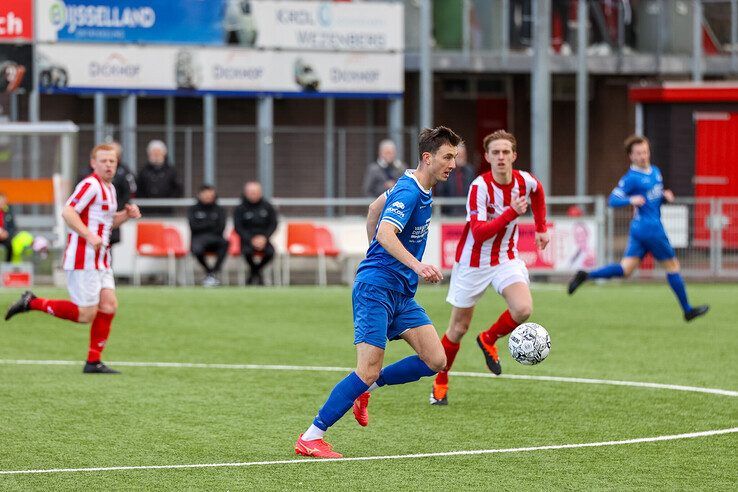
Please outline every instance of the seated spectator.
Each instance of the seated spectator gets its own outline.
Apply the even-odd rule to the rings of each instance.
[[[263,285],[262,269],[274,258],[275,250],[269,240],[277,227],[277,214],[273,206],[263,198],[262,189],[260,183],[252,181],[245,183],[242,202],[234,211],[234,227],[241,240],[242,253],[250,268],[249,285]]]
[[[397,152],[395,144],[391,140],[387,139],[379,143],[378,159],[367,166],[363,182],[363,190],[365,194],[370,197],[375,198],[388,189],[392,188],[396,182],[404,173],[406,166],[396,158]]]
[[[188,218],[191,231],[191,250],[193,254],[205,270],[206,276],[203,282],[203,286],[218,286],[220,282],[217,277],[228,252],[228,242],[223,235],[226,220],[224,208],[217,204],[216,189],[209,185],[203,185],[198,192],[196,204],[191,206],[188,211]],[[215,253],[217,257],[212,268],[208,263],[205,253]]]
[[[438,183],[435,188],[434,195],[440,197],[467,197],[468,193],[469,187],[476,176],[476,172],[473,165],[468,162],[466,146],[462,144],[458,146],[458,153],[456,159],[456,167],[451,173],[447,181]],[[442,213],[448,215],[452,215],[461,217],[466,215],[466,205],[455,205],[451,206],[442,206]]]
[[[122,146],[117,141],[113,141],[109,144],[115,149],[118,160],[116,172],[113,178],[112,183],[116,191],[117,204],[117,211],[123,210],[126,204],[131,203],[131,198],[135,196],[137,189],[135,176],[128,167],[122,160]],[[110,238],[110,246],[120,242],[120,228],[114,228],[111,233]],[[78,182],[82,180],[94,172],[89,164],[78,175]]]
[[[181,196],[181,187],[178,181],[176,170],[167,160],[167,146],[160,140],[151,140],[147,146],[148,162],[139,173],[136,181],[138,198],[176,198]],[[173,211],[172,207],[146,207],[146,213],[152,215],[171,215]]]
[[[13,257],[13,247],[12,240],[15,233],[15,224],[12,210],[7,201],[7,197],[4,193],[0,192],[0,245],[6,248],[6,262],[10,262]]]

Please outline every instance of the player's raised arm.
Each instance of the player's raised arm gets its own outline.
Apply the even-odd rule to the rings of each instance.
[[[527,208],[527,203],[524,198],[520,198],[513,200],[510,207],[506,208],[500,216],[492,220],[488,220],[487,213],[487,204],[489,200],[487,193],[487,186],[481,186],[478,184],[471,185],[467,201],[470,217],[470,230],[475,241],[482,242],[488,240],[504,229],[507,225],[518,217],[526,212]]]
[[[423,263],[416,259],[402,244],[397,235],[400,231],[397,226],[387,221],[382,221],[379,226],[377,233],[377,240],[384,249],[392,256],[415,272],[426,281],[433,283],[440,282],[443,278],[442,272],[435,266]]]
[[[377,229],[377,225],[381,216],[382,211],[385,205],[387,197],[387,193],[385,192],[378,196],[369,206],[368,211],[366,229],[369,243],[371,243]]]
[[[622,207],[631,205],[636,206],[642,206],[645,202],[645,198],[640,195],[631,195],[631,187],[625,176],[619,182],[617,187],[614,188],[608,199],[608,206],[615,208]]]

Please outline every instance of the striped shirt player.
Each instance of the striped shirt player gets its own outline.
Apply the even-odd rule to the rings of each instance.
[[[528,172],[513,170],[513,180],[506,185],[498,184],[490,172],[480,175],[471,183],[467,199],[467,208],[466,223],[456,250],[455,264],[471,267],[492,267],[514,261],[525,266],[518,258],[517,240],[519,236],[518,215],[510,205],[512,199],[519,196],[530,199],[538,232],[546,232],[544,193],[539,181]],[[509,282],[495,283],[495,289],[499,294]],[[458,302],[471,305],[468,300]],[[451,299],[447,300],[454,305],[458,305]]]
[[[674,201],[674,194],[669,190],[664,188],[664,181],[660,169],[650,163],[650,144],[647,138],[637,135],[631,135],[625,142],[625,150],[631,163],[630,168],[620,180],[609,197],[609,206],[614,207],[633,207],[633,219],[630,225],[629,238],[623,257],[619,263],[613,263],[588,272],[583,270],[578,271],[569,284],[568,292],[571,296],[587,279],[604,279],[630,276],[647,254],[651,254],[667,272],[667,281],[682,308],[684,319],[690,321],[705,314],[709,309],[708,305],[693,306],[689,303],[678,260],[661,221],[661,207],[663,203]]]
[[[33,310],[45,312],[55,317],[81,323],[91,323],[90,342],[87,359],[83,369],[84,373],[118,373],[101,362],[100,357],[109,336],[112,321],[117,307],[110,249],[111,231],[130,218],[140,218],[140,212],[136,205],[127,204],[123,210],[117,212],[117,197],[112,181],[115,174],[119,157],[113,145],[98,145],[92,150],[90,164],[94,172],[78,184],[63,208],[62,216],[70,230],[61,265],[66,273],[67,285],[71,300],[38,298],[28,290],[7,310],[6,321],[19,313]]]
[[[334,451],[323,439],[324,433],[351,408],[359,425],[366,426],[369,420],[367,408],[370,392],[380,387],[409,383],[434,374],[445,366],[444,352],[432,323],[425,311],[414,299],[419,277],[433,284],[442,280],[442,273],[435,265],[421,263],[428,236],[432,202],[432,187],[441,181],[446,181],[454,167],[460,138],[448,128],[423,129],[418,138],[420,162],[416,170],[406,172],[391,189],[379,196],[370,206],[367,221],[367,230],[370,241],[366,259],[359,266],[352,293],[354,340],[357,352],[357,368],[335,386],[306,432],[300,435],[295,445],[296,454],[321,458],[340,458],[341,454]],[[382,368],[387,339],[404,339],[417,353]]]
[[[93,173],[80,182],[65,204],[71,206],[79,215],[84,225],[102,239],[102,246],[96,249],[75,231],[71,231],[67,237],[67,243],[63,258],[62,267],[65,271],[86,270],[110,270],[112,264],[109,244],[115,213],[117,209],[116,189],[110,184],[105,184],[101,178]]]
[[[491,170],[479,176],[472,182],[468,191],[466,221],[457,249],[446,300],[453,306],[448,329],[441,341],[447,357],[446,370],[439,372],[435,379],[430,398],[431,405],[444,405],[448,403],[448,373],[459,349],[461,339],[469,328],[475,305],[490,285],[505,298],[508,308],[491,327],[477,337],[477,342],[482,351],[488,368],[495,374],[502,373],[495,341],[529,318],[532,308],[532,301],[528,285],[529,277],[525,263],[519,258],[518,249],[519,228],[518,217],[526,212],[530,200],[535,224],[536,245],[542,250],[548,244],[545,197],[541,184],[531,173],[512,169],[517,156],[515,136],[500,129],[484,138],[485,159],[491,164]]]

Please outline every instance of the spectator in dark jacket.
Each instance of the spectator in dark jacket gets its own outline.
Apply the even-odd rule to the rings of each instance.
[[[16,231],[14,219],[12,210],[10,206],[7,202],[7,198],[4,193],[0,192],[0,246],[4,246],[6,249],[6,260],[4,261],[10,262],[12,258],[13,254],[12,239]]]
[[[137,182],[137,198],[176,198],[181,196],[181,187],[178,181],[175,168],[167,162],[167,146],[160,140],[151,140],[147,146],[148,162],[138,174]],[[170,207],[147,207],[146,211],[152,215],[171,215],[174,210]]]
[[[467,197],[469,188],[476,176],[476,172],[473,165],[468,162],[466,148],[463,144],[458,146],[458,153],[456,159],[456,167],[451,173],[448,180],[440,182],[435,186],[434,196],[443,197]],[[442,206],[442,213],[448,215],[452,215],[460,217],[466,216],[466,205],[455,205],[451,206]]]
[[[122,146],[117,142],[114,141],[109,144],[115,148],[118,159],[118,165],[112,183],[116,191],[117,203],[117,211],[123,210],[126,204],[130,203],[132,198],[136,196],[137,187],[135,176],[130,170],[122,161]],[[120,228],[117,227],[112,230],[110,238],[110,244],[112,245],[120,242]],[[92,168],[88,165],[78,176],[78,182],[93,173]]]
[[[197,203],[189,208],[188,217],[191,233],[191,250],[193,254],[206,271],[206,276],[203,282],[203,286],[216,286],[220,283],[217,277],[228,252],[228,242],[223,236],[226,218],[224,209],[217,203],[216,189],[209,185],[203,185],[198,192]],[[205,256],[206,253],[216,253],[217,257],[214,266],[210,267]]]
[[[247,283],[254,285],[263,285],[262,269],[274,258],[275,250],[269,240],[277,227],[277,214],[273,206],[263,198],[262,189],[260,183],[254,181],[245,183],[242,202],[234,211],[234,226],[241,239],[242,254],[252,270]]]
[[[378,157],[376,161],[369,163],[365,171],[363,183],[363,190],[365,194],[370,197],[375,198],[388,189],[392,188],[398,179],[404,174],[406,167],[401,161],[397,160],[397,153],[396,146],[392,140],[387,139],[380,142],[378,150]]]

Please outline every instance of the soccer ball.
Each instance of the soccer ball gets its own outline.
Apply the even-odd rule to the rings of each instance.
[[[539,324],[528,322],[520,325],[512,331],[509,337],[509,349],[512,356],[517,362],[526,365],[534,365],[543,361],[549,355],[551,344],[550,337],[546,329]]]

